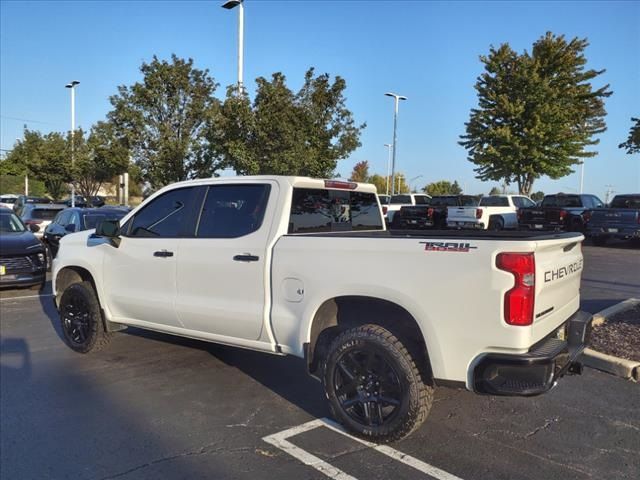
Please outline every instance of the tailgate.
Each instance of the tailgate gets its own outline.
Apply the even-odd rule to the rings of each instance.
[[[478,207],[448,207],[448,221],[456,221],[465,222],[476,221],[476,211]]]
[[[543,240],[537,243],[535,253],[536,275],[536,291],[534,311],[534,335],[537,340],[545,336],[564,321],[578,309],[581,277],[583,266],[583,259],[581,245],[584,238],[581,234],[571,238],[554,240]]]
[[[603,209],[601,210],[593,210],[590,221],[595,225],[616,225],[625,224],[632,225],[638,222],[638,210],[622,209]]]

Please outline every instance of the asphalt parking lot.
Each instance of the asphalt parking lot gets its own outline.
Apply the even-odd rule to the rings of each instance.
[[[305,374],[302,360],[273,356],[136,330],[118,334],[108,349],[92,356],[80,356],[63,345],[50,295],[22,289],[0,292],[0,412],[0,477],[4,479],[197,479],[390,479],[537,479],[638,478],[640,466],[640,386],[596,371],[587,371],[581,376],[567,377],[549,394],[533,398],[480,397],[464,391],[440,389],[426,424],[412,436],[387,448],[372,448],[333,429],[320,385]],[[615,243],[607,248],[584,246],[583,308],[593,312],[629,297],[640,297],[640,250]]]

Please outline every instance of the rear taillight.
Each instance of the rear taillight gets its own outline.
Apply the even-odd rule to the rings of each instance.
[[[482,208],[477,208],[475,213],[476,219],[480,219],[482,216],[483,211]]]
[[[27,225],[38,225],[42,223],[42,220],[39,220],[29,219],[24,221],[24,223]]]
[[[535,292],[535,261],[533,253],[500,253],[496,259],[496,266],[501,270],[511,273],[514,277],[515,282],[513,288],[506,292],[504,298],[504,317],[507,324],[518,326],[527,326],[533,323]]]
[[[563,210],[560,210],[559,215],[559,216],[560,221],[563,221],[567,215],[567,211]]]
[[[349,190],[353,190],[357,188],[357,183],[353,182],[342,181],[336,180],[325,180],[324,182],[325,188],[344,189]]]
[[[427,216],[428,218],[432,218],[434,211],[434,209],[432,208],[428,208],[427,211]]]
[[[591,218],[591,213],[590,211],[586,211],[583,213],[583,217],[584,223],[585,223],[589,222]]]

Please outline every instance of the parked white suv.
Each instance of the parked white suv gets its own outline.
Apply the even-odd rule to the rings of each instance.
[[[119,222],[106,220],[96,230],[65,235],[53,264],[53,291],[60,316],[62,336],[69,347],[84,354],[106,346],[113,331],[132,326],[281,355],[289,354],[305,358],[309,373],[322,380],[332,412],[351,432],[379,443],[399,439],[414,431],[427,418],[436,385],[454,386],[485,394],[529,396],[548,391],[566,371],[575,370],[590,328],[590,315],[579,311],[583,235],[575,233],[519,232],[386,232],[374,186],[331,180],[271,176],[204,179],[179,183],[160,190]],[[465,290],[461,301],[461,279],[475,288]]]
[[[482,196],[477,207],[448,207],[447,226],[453,228],[487,229],[492,230],[514,229],[518,229],[518,221],[517,212],[519,208],[523,208],[532,207],[536,205],[530,198],[520,195],[492,195],[483,197]]]

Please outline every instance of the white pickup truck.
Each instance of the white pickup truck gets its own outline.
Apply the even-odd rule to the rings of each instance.
[[[519,208],[535,207],[535,202],[525,196],[519,195],[492,195],[482,197],[477,207],[448,207],[447,224],[448,228],[485,229],[493,230],[512,229],[518,229],[518,221],[517,212]]]
[[[309,373],[322,380],[332,413],[354,433],[379,443],[406,437],[424,421],[430,409],[435,386],[452,386],[490,395],[537,395],[550,389],[565,372],[580,372],[579,358],[590,330],[591,316],[579,310],[583,235],[572,233],[512,232],[386,232],[374,186],[341,181],[276,176],[193,180],[175,184],[160,190],[120,221],[104,221],[96,230],[65,235],[53,266],[53,289],[66,344],[82,354],[105,347],[114,332],[130,326],[281,355],[289,354],[305,358]],[[461,282],[476,287],[461,290]]]
[[[387,225],[391,225],[395,214],[404,206],[428,205],[432,196],[425,194],[407,193],[405,194],[397,194],[390,197],[388,204],[383,206],[383,211]]]

